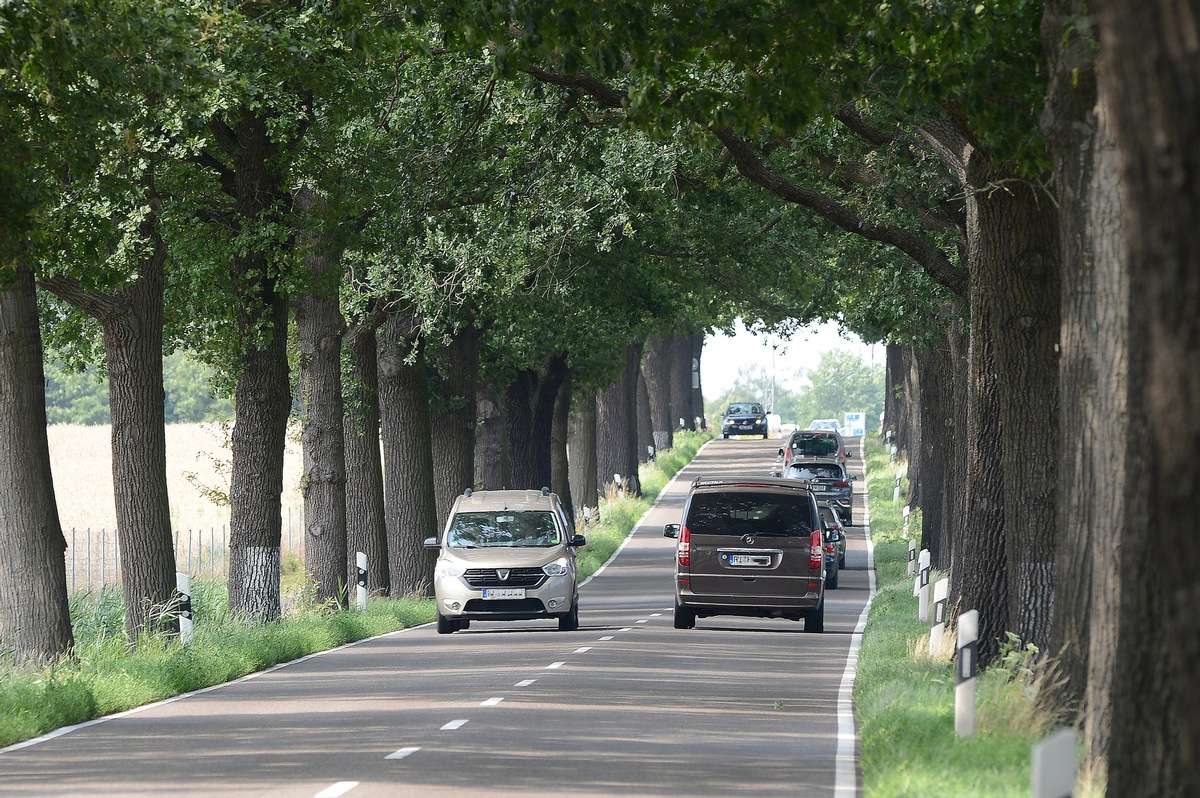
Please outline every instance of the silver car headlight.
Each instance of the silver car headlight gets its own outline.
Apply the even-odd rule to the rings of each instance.
[[[444,559],[438,559],[435,569],[435,576],[439,578],[460,578],[465,572],[466,568],[462,565],[456,562]]]
[[[548,576],[562,576],[567,575],[570,571],[569,563],[565,557],[559,559],[542,566],[542,570]]]

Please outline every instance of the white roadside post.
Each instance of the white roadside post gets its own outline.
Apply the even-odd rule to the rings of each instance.
[[[356,580],[357,588],[356,603],[358,611],[365,611],[367,604],[368,588],[367,555],[363,552],[356,552]]]
[[[179,594],[178,612],[179,618],[180,640],[183,645],[188,645],[192,642],[194,631],[194,621],[192,607],[192,597],[190,585],[190,575],[177,571],[177,590]]]
[[[899,501],[900,496],[901,484],[901,474],[897,472],[894,485],[893,498],[892,497],[893,502]]]
[[[959,737],[973,736],[975,728],[975,709],[977,664],[978,610],[971,610],[959,616],[957,635],[955,710],[955,730]]]
[[[917,550],[917,542],[914,538],[908,541],[908,553],[907,574],[912,577],[916,572]],[[914,595],[918,595],[915,589],[914,590]]]
[[[930,555],[928,549],[922,549],[919,560],[918,589],[919,606],[918,615],[920,621],[929,621],[930,583],[931,568],[930,563]]]
[[[931,657],[939,656],[942,651],[945,629],[946,613],[948,602],[948,578],[942,578],[935,583],[933,593],[933,613],[929,644],[929,653]]]
[[[1073,729],[1062,729],[1035,744],[1032,751],[1032,798],[1070,798],[1074,792],[1077,773],[1077,760],[1078,737]]]
[[[902,508],[903,524],[903,536],[908,539],[909,529],[909,518],[911,510],[910,505],[906,505]]]

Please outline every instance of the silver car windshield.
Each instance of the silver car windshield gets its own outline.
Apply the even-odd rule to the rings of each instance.
[[[552,513],[547,511],[505,511],[457,513],[448,532],[448,545],[452,548],[524,547],[551,547],[560,544],[561,538]]]

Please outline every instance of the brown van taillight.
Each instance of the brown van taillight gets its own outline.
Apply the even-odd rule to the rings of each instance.
[[[677,551],[679,565],[685,567],[690,567],[690,531],[687,526],[682,526],[679,535]]]
[[[824,549],[821,530],[814,530],[810,537],[810,569],[819,571],[823,567],[824,561]]]

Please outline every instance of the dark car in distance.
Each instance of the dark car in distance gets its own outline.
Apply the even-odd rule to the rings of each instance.
[[[682,523],[664,525],[664,535],[676,539],[674,627],[678,629],[693,629],[697,618],[726,615],[804,620],[804,632],[823,632],[826,553],[824,532],[815,498],[806,483],[783,478],[749,476],[699,477],[693,482],[683,510]]]
[[[768,417],[761,403],[731,403],[726,410],[722,420],[722,438],[728,438],[732,435],[759,435],[766,440],[768,436]]]

